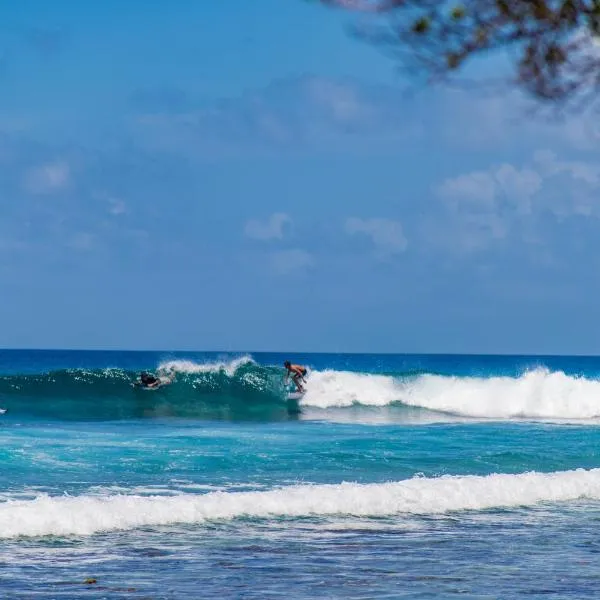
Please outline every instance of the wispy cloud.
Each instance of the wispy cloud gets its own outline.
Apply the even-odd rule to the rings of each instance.
[[[110,206],[109,209],[109,213],[114,216],[118,216],[127,213],[127,208],[125,204],[122,200],[114,198],[110,198],[108,201]]]
[[[578,160],[560,160],[555,153],[546,150],[534,153],[534,164],[549,183],[544,189],[544,199],[539,208],[553,214],[557,219],[562,220],[571,217],[591,217],[600,218],[600,167],[597,160],[590,161]]]
[[[61,190],[68,186],[71,178],[71,171],[69,165],[63,161],[57,161],[41,165],[28,170],[24,177],[23,184],[26,191],[32,194],[50,194]]]
[[[75,250],[84,251],[89,251],[93,249],[95,242],[96,237],[94,234],[87,232],[80,232],[76,233],[68,240],[67,245]]]
[[[94,198],[104,203],[106,207],[106,211],[113,216],[120,216],[125,214],[128,212],[128,208],[126,204],[123,200],[108,193],[102,192],[97,192],[93,194]]]
[[[540,235],[531,229],[545,215],[551,215],[560,220],[570,217],[600,216],[600,202],[597,197],[600,186],[600,167],[594,162],[560,160],[552,151],[545,150],[535,152],[531,161],[519,167],[507,163],[447,179],[433,188],[434,192],[442,201],[447,211],[444,217],[446,221],[445,232],[453,232],[453,243],[456,248],[469,251],[485,248],[493,241],[505,239],[514,228],[520,230],[522,242],[540,244]]]
[[[227,98],[211,104],[177,110],[176,103],[168,101],[162,110],[147,110],[138,114],[134,122],[135,131],[142,143],[150,146],[199,152],[209,149],[213,152],[244,152],[250,147],[276,151],[309,148],[314,151],[333,150],[343,152],[363,149],[362,144],[369,140],[381,143],[400,143],[419,134],[420,128],[401,106],[402,93],[394,87],[369,85],[350,79],[330,79],[312,76],[301,76],[274,81],[264,88],[249,91],[238,97]]]
[[[497,186],[496,182],[492,174],[484,171],[477,171],[444,180],[440,185],[435,188],[436,193],[450,204],[456,209],[468,203],[474,207],[493,208],[496,200]]]
[[[403,231],[402,225],[400,221],[382,218],[375,218],[363,219],[351,217],[347,219],[345,223],[345,230],[349,235],[362,234],[370,238],[379,256],[384,257],[404,252],[406,250],[408,243]]]
[[[597,148],[600,141],[600,122],[595,111],[583,111],[571,114],[561,114],[557,111],[546,110],[522,93],[504,85],[485,87],[475,89],[438,90],[431,109],[432,121],[431,126],[436,128],[446,140],[454,146],[495,150],[512,147],[532,151],[541,144],[560,144],[563,148],[568,147],[583,150],[592,150]]]
[[[543,150],[534,153],[534,160],[540,170],[544,175],[549,176],[563,174],[569,174],[574,180],[579,180],[593,187],[600,185],[600,165],[596,162],[592,163],[583,161],[569,161],[559,160],[556,154],[549,150]]]
[[[452,147],[497,149],[517,146],[532,151],[541,144],[557,142],[583,148],[597,147],[600,136],[600,121],[584,115],[571,116],[567,119],[547,118],[530,112],[530,106],[522,95],[510,92],[487,94],[445,89],[433,94],[426,91],[416,96],[408,96],[403,88],[390,85],[375,85],[351,78],[330,78],[305,75],[275,80],[263,88],[250,89],[238,95],[207,103],[174,89],[138,91],[131,102],[135,112],[131,121],[135,138],[145,147],[184,153],[191,156],[245,155],[249,153],[299,152],[348,154],[388,151],[410,142]]]
[[[313,78],[306,81],[306,89],[307,95],[315,105],[320,106],[324,111],[328,112],[333,120],[342,123],[352,123],[373,117],[374,105],[363,98],[358,87],[349,84],[321,78]]]
[[[247,237],[258,240],[265,241],[276,239],[281,240],[284,238],[286,226],[291,225],[292,221],[290,217],[284,213],[274,213],[264,221],[253,219],[248,221],[245,226],[244,230]]]
[[[274,271],[280,275],[288,275],[301,272],[315,265],[314,257],[304,249],[297,249],[282,250],[271,255],[271,265]]]
[[[436,193],[458,211],[463,210],[495,211],[500,202],[507,203],[515,207],[519,213],[527,214],[531,212],[532,197],[542,188],[542,178],[539,173],[528,167],[519,169],[510,164],[503,164],[485,171],[476,171],[445,180],[436,189]]]

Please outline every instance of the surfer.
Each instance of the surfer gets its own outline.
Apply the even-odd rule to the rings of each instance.
[[[303,392],[305,391],[301,383],[306,383],[306,376],[308,372],[306,368],[300,365],[291,364],[290,361],[285,361],[284,366],[287,371],[285,380],[285,384],[287,385],[290,375],[296,386],[298,392]]]
[[[140,377],[141,385],[144,387],[153,388],[159,386],[161,382],[160,378],[157,377],[146,372],[141,372]]]

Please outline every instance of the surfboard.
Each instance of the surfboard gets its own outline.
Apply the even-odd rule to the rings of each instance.
[[[287,399],[290,400],[298,400],[302,399],[306,392],[299,392],[295,391],[297,392],[289,392],[287,395]]]
[[[0,415],[3,414],[5,414],[7,411],[7,409],[0,408]]]
[[[141,382],[136,382],[132,384],[134,388],[148,391],[152,391],[160,389],[165,386],[173,382],[173,378],[165,377],[159,377],[160,384],[150,387],[151,386],[146,386],[140,383]]]

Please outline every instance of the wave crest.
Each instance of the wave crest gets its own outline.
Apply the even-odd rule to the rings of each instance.
[[[31,414],[75,419],[98,418],[138,418],[150,416],[169,416],[211,418],[287,418],[289,411],[281,367],[260,365],[248,355],[233,360],[207,363],[180,360],[164,361],[157,370],[176,374],[173,384],[152,392],[131,388],[139,373],[120,369],[88,370],[74,369],[31,375],[8,375],[0,377],[0,405],[12,413]],[[600,381],[539,368],[517,376],[464,377],[429,374],[408,374],[386,375],[331,370],[310,371],[307,380],[307,392],[299,405],[309,409],[342,409],[356,405],[374,408],[393,407],[397,411],[407,407],[439,418],[498,419],[593,420],[600,419]]]
[[[570,376],[560,371],[552,372],[546,369],[537,369],[525,373],[518,378],[507,377],[467,378],[426,375],[407,385],[400,399],[404,404],[471,417],[504,419],[515,418],[554,419],[594,419],[600,417],[600,381]]]
[[[159,371],[188,374],[213,373],[224,372],[230,377],[234,376],[237,370],[241,367],[248,365],[255,365],[255,362],[249,354],[235,359],[216,362],[198,363],[191,360],[173,360],[161,362],[158,368]]]
[[[470,418],[503,419],[519,418],[542,419],[595,419],[600,417],[600,381],[567,375],[563,372],[540,368],[525,373],[518,377],[465,377],[422,374],[411,376],[390,376],[348,372],[328,371],[311,373],[302,404],[322,408],[346,407],[354,405],[361,405],[378,407],[397,404]]]

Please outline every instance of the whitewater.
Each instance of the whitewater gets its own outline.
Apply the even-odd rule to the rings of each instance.
[[[198,597],[267,598],[285,595],[295,598],[333,597],[496,598],[502,597],[595,598],[599,562],[595,532],[600,506],[600,361],[593,357],[454,356],[231,353],[0,351],[0,406],[7,409],[0,422],[0,597]],[[308,366],[307,393],[298,401],[288,401],[283,366],[286,359]],[[152,392],[133,387],[141,370],[174,374],[173,384]]]
[[[545,502],[563,502],[582,499],[600,500],[600,468],[589,471],[581,470],[551,474],[527,473],[516,475],[499,475],[456,477],[446,476],[435,479],[417,478],[401,482],[362,485],[350,483],[335,485],[295,486],[268,491],[238,492],[215,491],[200,495],[183,494],[174,496],[104,495],[73,497],[52,497],[45,495],[32,500],[6,500],[0,507],[0,530],[2,537],[90,535],[100,532],[132,529],[150,525],[166,525],[178,523],[201,524],[211,521],[229,520],[241,517],[271,518],[284,517],[341,516],[378,517],[402,514],[435,514],[453,511],[523,507]]]
[[[600,378],[551,370],[545,367],[534,367],[514,375],[462,376],[447,374],[401,372],[384,374],[332,369],[311,369],[307,377],[306,393],[298,403],[301,408],[340,409],[359,406],[370,407],[410,407],[438,413],[438,418],[443,419],[443,414],[459,417],[490,419],[521,419],[594,420],[600,418]],[[232,359],[219,361],[163,360],[154,367],[158,374],[175,374],[174,384],[157,396],[162,406],[170,406],[173,410],[196,403],[200,409],[203,400],[210,398],[216,406],[240,403],[260,409],[280,405],[292,388],[283,384],[284,374],[280,366],[274,364],[260,365],[249,354]],[[66,369],[30,374],[15,374],[0,376],[0,392],[7,407],[17,405],[24,413],[37,410],[36,398],[58,397],[57,416],[69,416],[61,413],[60,404],[76,403],[75,412],[85,411],[87,405],[103,402],[106,406],[106,418],[114,417],[110,410],[111,403],[115,410],[127,411],[127,405],[135,404],[136,398],[130,388],[137,380],[138,372],[109,366],[103,369]],[[148,406],[152,404],[152,398],[146,398]]]

